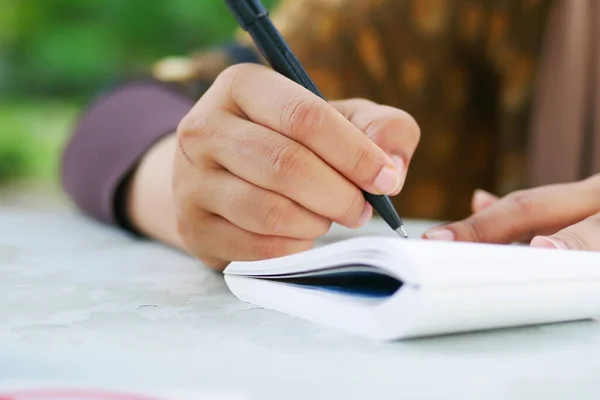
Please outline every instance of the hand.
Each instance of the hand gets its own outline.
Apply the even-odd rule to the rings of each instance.
[[[434,229],[426,233],[425,237],[430,239],[507,244],[514,242],[526,242],[536,247],[545,247],[559,249],[600,251],[600,174],[585,180],[573,183],[546,186],[513,193],[501,199],[483,191],[476,191],[472,201],[473,214],[469,218]]]
[[[362,100],[350,100],[328,103],[298,85],[267,68],[255,65],[238,65],[225,71],[182,121],[177,132],[178,143],[173,170],[173,190],[177,228],[185,249],[211,267],[221,268],[231,261],[264,259],[291,254],[312,248],[315,239],[325,234],[333,222],[352,228],[362,226],[371,218],[373,211],[358,188],[377,194],[397,195],[402,188],[409,163],[419,140],[419,128],[413,119],[403,111]]]

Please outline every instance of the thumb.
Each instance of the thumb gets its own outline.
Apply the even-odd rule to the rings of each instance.
[[[596,214],[576,224],[570,226],[560,231],[553,235],[547,236],[537,236],[531,242],[531,247],[540,247],[567,250],[600,251],[600,214]]]

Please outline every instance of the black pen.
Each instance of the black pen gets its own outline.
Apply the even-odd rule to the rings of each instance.
[[[274,70],[309,90],[316,95],[324,99],[324,97],[309,76],[282,36],[272,23],[267,10],[260,0],[224,0],[241,27],[249,33],[259,50]],[[365,198],[390,227],[403,238],[408,238],[402,219],[396,211],[389,197],[384,195],[375,195],[362,190]]]

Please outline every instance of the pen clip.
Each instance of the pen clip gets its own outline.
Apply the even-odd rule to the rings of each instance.
[[[233,15],[237,20],[240,26],[245,30],[258,19],[268,16],[268,11],[264,5],[262,4],[260,0],[224,0]]]

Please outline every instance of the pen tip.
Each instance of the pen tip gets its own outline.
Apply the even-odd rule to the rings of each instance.
[[[398,235],[403,238],[408,238],[408,234],[405,229],[404,226],[401,225],[400,227],[395,230]]]

